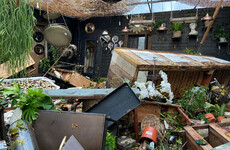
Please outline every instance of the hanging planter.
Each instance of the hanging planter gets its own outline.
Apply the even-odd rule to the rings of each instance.
[[[20,68],[27,65],[29,53],[31,52],[34,40],[33,39],[33,30],[36,24],[36,19],[33,14],[33,7],[28,4],[27,5],[27,0],[19,0],[21,1],[11,0],[9,1],[1,0],[0,11],[0,57],[1,63],[8,61],[8,62],[5,67],[9,67],[8,72],[13,72],[13,73],[19,68]]]
[[[182,34],[181,30],[182,32],[182,23],[175,23],[173,24],[172,25],[172,29],[171,29],[173,32],[173,38],[180,38]]]
[[[221,25],[219,23],[214,31],[214,37],[215,39],[219,39],[219,42],[222,43],[227,42],[226,38],[229,36],[224,25]]]

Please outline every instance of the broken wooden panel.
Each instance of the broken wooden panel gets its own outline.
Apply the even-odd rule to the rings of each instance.
[[[125,58],[118,56],[120,55],[114,52],[111,60],[109,69],[107,77],[107,87],[111,87],[116,88],[122,84],[124,81],[126,77],[131,83],[136,72],[136,67],[132,64],[130,64]]]
[[[166,112],[172,113],[172,114],[176,111],[178,111],[177,107],[181,107],[178,105],[173,104],[169,104],[153,101],[148,101],[142,100],[141,103],[142,104],[138,106],[135,110],[138,115],[138,122],[141,122],[144,118],[146,116],[149,114],[152,114],[158,117],[159,118],[161,118],[161,113]],[[130,120],[133,120],[134,114],[132,111],[130,114]]]
[[[213,75],[212,82],[214,79],[213,80],[214,76],[218,81],[218,82],[222,84],[226,87],[227,87],[230,82],[230,70],[216,70]]]
[[[104,149],[105,140],[106,134],[106,122],[105,115],[103,114],[77,113],[69,112],[47,111],[41,111],[39,116],[34,125],[35,134],[39,148],[39,149],[44,150],[57,150],[61,143],[64,136],[67,136],[67,139],[73,135],[79,142],[85,150],[99,150]]]
[[[94,87],[96,86],[96,82],[93,82],[88,79],[80,74],[74,71],[71,71],[63,69],[56,69],[61,75],[63,80],[67,81],[71,84],[77,87],[87,88],[90,87]]]
[[[29,56],[28,59],[27,64],[26,62],[25,66],[22,66],[16,69],[14,74],[12,71],[8,72],[8,68],[6,64],[7,64],[7,62],[0,64],[0,78],[7,78],[27,68],[30,68],[26,71],[30,73],[32,72],[34,68],[30,66],[33,66],[35,63],[31,56]]]

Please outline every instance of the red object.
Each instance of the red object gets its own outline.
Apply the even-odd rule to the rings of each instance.
[[[186,123],[191,124],[191,121],[188,116],[184,113],[180,107],[177,107],[178,112],[183,116],[182,119],[183,122],[188,122]]]
[[[218,122],[221,122],[224,117],[225,116],[220,116],[217,118]]]
[[[141,141],[143,141],[144,137],[145,138],[149,139],[155,142],[156,144],[157,140],[157,132],[156,128],[150,127],[152,126],[147,126],[146,128],[145,126],[144,132],[143,132],[141,137],[140,140]]]
[[[215,123],[216,119],[212,113],[208,113],[204,115],[206,116],[204,117],[208,118],[208,121],[212,123]]]

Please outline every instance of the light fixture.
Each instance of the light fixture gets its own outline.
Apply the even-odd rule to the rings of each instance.
[[[110,4],[116,3],[122,0],[101,0],[107,3],[112,3]]]
[[[168,29],[166,28],[164,23],[160,24],[162,25],[156,30],[161,31],[166,31]]]
[[[213,17],[209,16],[208,12],[205,16],[205,18],[204,16],[201,20],[205,21],[209,21],[213,19],[211,18]]]
[[[129,29],[127,27],[126,25],[124,29],[122,29],[122,32],[129,32]]]

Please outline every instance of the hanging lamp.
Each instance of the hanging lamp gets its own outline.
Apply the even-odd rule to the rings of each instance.
[[[211,18],[213,17],[209,16],[208,12],[205,16],[205,18],[204,16],[201,20],[205,21],[209,21],[213,19]]]
[[[114,4],[112,3],[116,3],[122,0],[101,0],[107,3]]]
[[[162,25],[156,30],[161,31],[166,31],[168,29],[166,28],[164,23],[160,24]]]
[[[64,47],[69,45],[72,40],[72,35],[70,31],[62,14],[61,15],[65,25],[61,25],[57,23],[52,24],[51,22],[50,24],[50,15],[47,15],[47,18],[49,23],[48,27],[45,28],[44,33],[45,36],[48,43],[54,46],[59,47]],[[50,14],[48,8],[48,2],[47,5],[47,14]]]
[[[129,32],[129,29],[127,27],[126,25],[124,29],[122,29],[122,32]]]
[[[165,23],[162,23],[160,27],[157,28],[158,31],[166,31],[167,30],[166,25]],[[163,1],[162,3],[162,13],[163,11]]]

